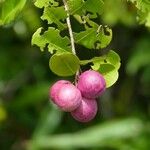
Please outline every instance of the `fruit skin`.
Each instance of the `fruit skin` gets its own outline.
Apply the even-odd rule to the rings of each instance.
[[[78,82],[77,87],[81,92],[82,96],[91,99],[89,98],[94,98],[94,99],[99,96],[105,91],[106,87],[105,79],[103,77],[100,73],[92,70],[90,70],[83,72],[79,77],[79,78]]]
[[[58,91],[55,97],[55,104],[62,110],[68,112],[74,111],[81,103],[82,98],[81,93],[73,84],[63,84],[61,88]]]
[[[82,100],[81,104],[77,109],[72,112],[71,113],[72,117],[76,120],[80,122],[88,122],[92,120],[96,115],[98,109],[97,102],[95,99],[88,99],[83,97]]]
[[[59,90],[62,86],[62,85],[67,84],[71,84],[71,82],[66,80],[60,80],[58,81],[54,84],[53,85],[50,89],[49,94],[50,99],[55,103],[55,97]]]

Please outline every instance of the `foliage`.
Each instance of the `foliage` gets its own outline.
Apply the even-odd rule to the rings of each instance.
[[[150,1],[148,0],[127,0],[133,3],[137,7],[138,11],[138,20],[140,24],[145,24],[145,26],[150,27]]]
[[[91,19],[99,17],[97,16],[102,14],[104,3],[100,0],[89,1],[91,0],[83,1],[79,0],[73,1],[75,0],[68,0],[67,3],[69,11],[67,12],[65,11],[64,7],[59,5],[60,4],[56,2],[54,6],[54,1],[48,4],[47,2],[41,4],[41,1],[36,1],[35,5],[38,7],[44,7],[44,11],[42,17],[43,20],[47,20],[48,24],[55,23],[58,29],[49,26],[48,30],[44,31],[40,28],[36,31],[32,38],[32,44],[39,46],[42,51],[47,47],[49,52],[52,54],[56,51],[56,54],[50,58],[50,69],[58,75],[63,76],[67,76],[76,74],[77,70],[79,70],[79,64],[80,66],[79,59],[74,55],[68,54],[68,51],[71,52],[71,44],[67,36],[61,37],[60,32],[66,28],[66,23],[62,23],[67,17],[67,13],[73,17],[77,20],[78,24],[84,26],[84,30],[79,32],[74,32],[75,43],[83,46],[86,48],[100,50],[107,47],[111,41],[112,37],[112,30],[106,26],[99,25]],[[103,59],[103,63],[98,60],[94,58],[89,61],[99,65],[99,68],[92,67],[92,69],[96,70],[103,74],[106,80],[107,86],[108,87],[112,85],[117,81],[118,77],[118,70],[120,66],[119,64],[117,68],[113,66],[112,62],[102,58],[103,56],[99,56],[99,60]],[[108,53],[105,57],[109,57],[110,61],[116,58],[112,55]],[[116,63],[120,64],[120,59],[117,54],[118,59],[115,59]],[[84,63],[81,64],[84,65]],[[92,49],[91,51],[92,54]]]
[[[98,50],[94,48],[90,50],[80,44],[76,43],[76,47],[77,53],[80,59],[79,63],[84,70],[89,69],[89,66],[98,69],[103,62],[100,58],[107,60],[107,66],[108,70],[116,68],[121,64],[114,62],[108,58],[110,54],[117,60],[117,53],[111,50],[115,50],[121,56],[122,64],[119,71],[120,77],[116,85],[107,90],[104,95],[100,98],[99,111],[97,116],[92,122],[85,124],[80,124],[73,120],[69,114],[63,113],[56,109],[48,100],[48,95],[49,87],[56,81],[60,79],[49,70],[49,58],[52,54],[45,50],[48,49],[46,44],[43,53],[39,52],[37,47],[33,47],[30,42],[33,33],[43,25],[40,36],[50,27],[57,28],[59,27],[53,24],[49,24],[45,21],[41,22],[40,15],[44,5],[49,6],[48,0],[37,0],[38,4],[41,9],[36,9],[32,1],[27,1],[26,6],[22,9],[21,13],[16,15],[15,21],[0,27],[0,116],[0,150],[20,150],[24,149],[28,150],[49,149],[65,149],[76,150],[80,149],[95,150],[149,150],[150,128],[149,120],[150,96],[150,76],[149,53],[150,48],[149,41],[149,31],[143,26],[138,25],[135,21],[136,15],[136,8],[130,2],[115,0],[104,1],[104,6],[100,13],[103,11],[102,15],[98,14],[98,19],[93,19],[96,15],[90,13],[91,23],[86,17],[72,16],[72,26],[74,33],[79,33],[90,29],[88,28],[97,29],[93,21],[98,24],[108,24],[112,26],[113,36],[111,43],[106,49]],[[66,28],[58,33],[63,39],[68,36]],[[51,0],[51,4],[58,6],[58,1]],[[59,23],[65,24],[64,20],[60,18]],[[67,80],[74,80],[70,76]],[[5,1],[1,0],[0,5]],[[78,6],[77,1],[74,0]],[[104,25],[102,29],[106,27]]]
[[[48,30],[41,35],[41,28],[38,29],[33,36],[32,40],[32,44],[36,44],[37,45],[41,48],[42,52],[47,45],[49,52],[54,53],[54,50],[57,50],[59,54],[60,53],[68,51],[72,52],[71,51],[71,50],[68,45],[70,41],[69,40],[67,37],[62,38],[59,33],[59,30],[55,29],[56,28],[49,27]]]

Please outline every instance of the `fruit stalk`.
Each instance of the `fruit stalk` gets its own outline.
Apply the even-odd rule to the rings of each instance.
[[[69,32],[69,33],[71,44],[72,53],[75,55],[76,55],[75,45],[74,42],[75,44],[74,40],[73,33],[71,25],[70,17],[68,5],[66,1],[67,0],[63,0],[64,5],[66,13],[67,13],[67,17],[66,20]],[[79,74],[79,70],[77,70],[75,78],[75,84],[77,82]]]
[[[69,12],[69,10],[66,0],[63,0],[64,5],[67,15],[67,16],[66,20],[69,32],[71,43],[72,52],[75,56],[76,54],[75,47],[73,34],[71,24]]]

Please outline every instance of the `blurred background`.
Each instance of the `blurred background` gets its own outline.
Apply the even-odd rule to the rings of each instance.
[[[113,39],[109,48],[113,49],[120,55],[122,64],[119,71],[120,75],[119,80],[111,88],[107,89],[105,93],[99,100],[99,111],[95,119],[91,122],[85,124],[77,122],[71,117],[69,113],[65,113],[60,111],[49,102],[48,94],[50,86],[59,78],[51,72],[49,68],[49,62],[50,54],[47,52],[41,52],[38,47],[31,46],[31,37],[38,27],[43,26],[47,27],[46,22],[42,22],[40,18],[42,10],[36,8],[31,1],[28,1],[22,11],[12,23],[0,27],[0,150],[43,150],[47,149],[52,150],[59,149],[80,150],[84,149],[97,150],[150,150],[150,124],[149,120],[150,114],[150,32],[148,28],[143,25],[139,25],[136,19],[137,13],[136,8],[132,4],[125,1],[116,0],[114,4],[114,0],[105,1],[105,7],[104,12],[99,21],[100,23],[109,25],[113,31]]]

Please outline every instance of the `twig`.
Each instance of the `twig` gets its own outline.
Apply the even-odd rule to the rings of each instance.
[[[69,12],[68,6],[66,0],[63,0],[63,1],[65,8],[65,9],[67,13],[67,18],[66,19],[69,32],[71,43],[72,53],[75,54],[76,54],[75,47],[73,34],[71,24]]]
[[[67,16],[66,20],[69,32],[71,42],[71,46],[72,52],[75,56],[76,54],[75,46],[74,42],[75,44],[74,40],[73,33],[71,25],[70,17],[69,12],[69,10],[66,0],[63,0],[63,2],[65,7],[66,13],[67,11]],[[75,85],[78,79],[79,73],[80,68],[79,70],[77,70],[75,78]]]

